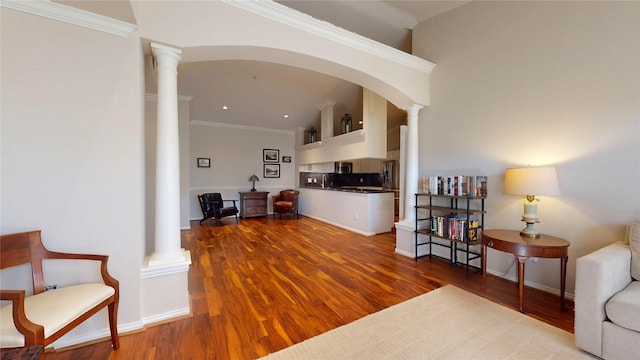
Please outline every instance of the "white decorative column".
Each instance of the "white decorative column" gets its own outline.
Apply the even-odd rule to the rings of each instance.
[[[396,247],[395,251],[400,254],[411,257],[415,257],[414,235],[415,237],[415,194],[419,192],[419,185],[418,170],[419,166],[418,151],[418,117],[419,111],[424,107],[416,104],[405,109],[407,112],[407,129],[406,144],[401,144],[405,149],[404,154],[406,154],[405,166],[406,172],[404,179],[404,216],[396,225]]]
[[[407,135],[406,154],[407,158],[406,162],[405,205],[403,222],[411,224],[411,226],[415,226],[415,213],[414,209],[415,203],[415,194],[419,192],[419,183],[418,172],[419,164],[418,153],[419,149],[418,142],[418,116],[419,112],[423,107],[419,105],[414,105],[405,109],[407,112]]]
[[[181,50],[158,44],[152,42],[151,47],[155,60],[158,86],[157,117],[156,172],[155,248],[148,262],[150,267],[190,261],[187,251],[181,248],[180,219],[180,177],[178,115],[177,67],[181,57]]]
[[[155,238],[153,254],[146,258],[140,272],[141,286],[141,310],[142,322],[146,325],[165,321],[190,314],[190,299],[188,285],[188,274],[191,261],[190,253],[181,248],[180,217],[180,193],[179,120],[177,84],[177,67],[181,57],[181,50],[163,45],[152,43],[151,48],[154,56],[158,90],[157,101],[156,148]]]
[[[405,215],[406,189],[406,178],[407,156],[406,142],[407,136],[407,125],[400,125],[400,150],[399,165],[400,167],[398,183],[399,185],[399,219],[402,220],[404,219]]]

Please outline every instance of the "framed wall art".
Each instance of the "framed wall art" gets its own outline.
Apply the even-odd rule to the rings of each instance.
[[[280,164],[264,164],[264,170],[263,177],[266,178],[279,178],[280,176]]]
[[[279,163],[279,150],[277,149],[263,149],[263,162],[266,163]]]
[[[282,162],[285,163],[291,163],[292,161],[292,160],[291,156],[283,156],[282,158]]]
[[[210,158],[197,158],[197,167],[210,167]]]

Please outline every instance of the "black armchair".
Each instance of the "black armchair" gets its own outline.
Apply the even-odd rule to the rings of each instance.
[[[220,193],[204,193],[206,194],[198,195],[198,197],[203,215],[203,219],[200,221],[200,225],[205,220],[211,218],[215,218],[217,224],[219,223],[221,218],[229,216],[235,216],[236,222],[238,224],[238,209],[236,205],[236,200],[223,200]],[[224,207],[224,201],[233,202],[233,206]]]

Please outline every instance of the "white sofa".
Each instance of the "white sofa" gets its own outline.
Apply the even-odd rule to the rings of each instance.
[[[612,244],[577,259],[575,298],[575,342],[578,347],[590,353],[605,359],[640,359],[640,280],[640,231],[640,224],[629,227],[627,239]]]

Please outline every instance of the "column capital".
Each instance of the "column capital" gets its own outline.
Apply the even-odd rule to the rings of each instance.
[[[173,53],[181,57],[182,52],[180,49],[161,44],[152,42],[150,45],[153,54],[156,55],[162,53]]]
[[[182,50],[164,45],[155,43],[151,43],[151,48],[154,59],[154,67],[166,65],[168,69],[172,69],[176,68],[181,59]]]
[[[417,104],[415,104],[401,109],[407,111],[408,115],[409,116],[413,115],[417,115],[420,110],[424,108],[424,106]]]

